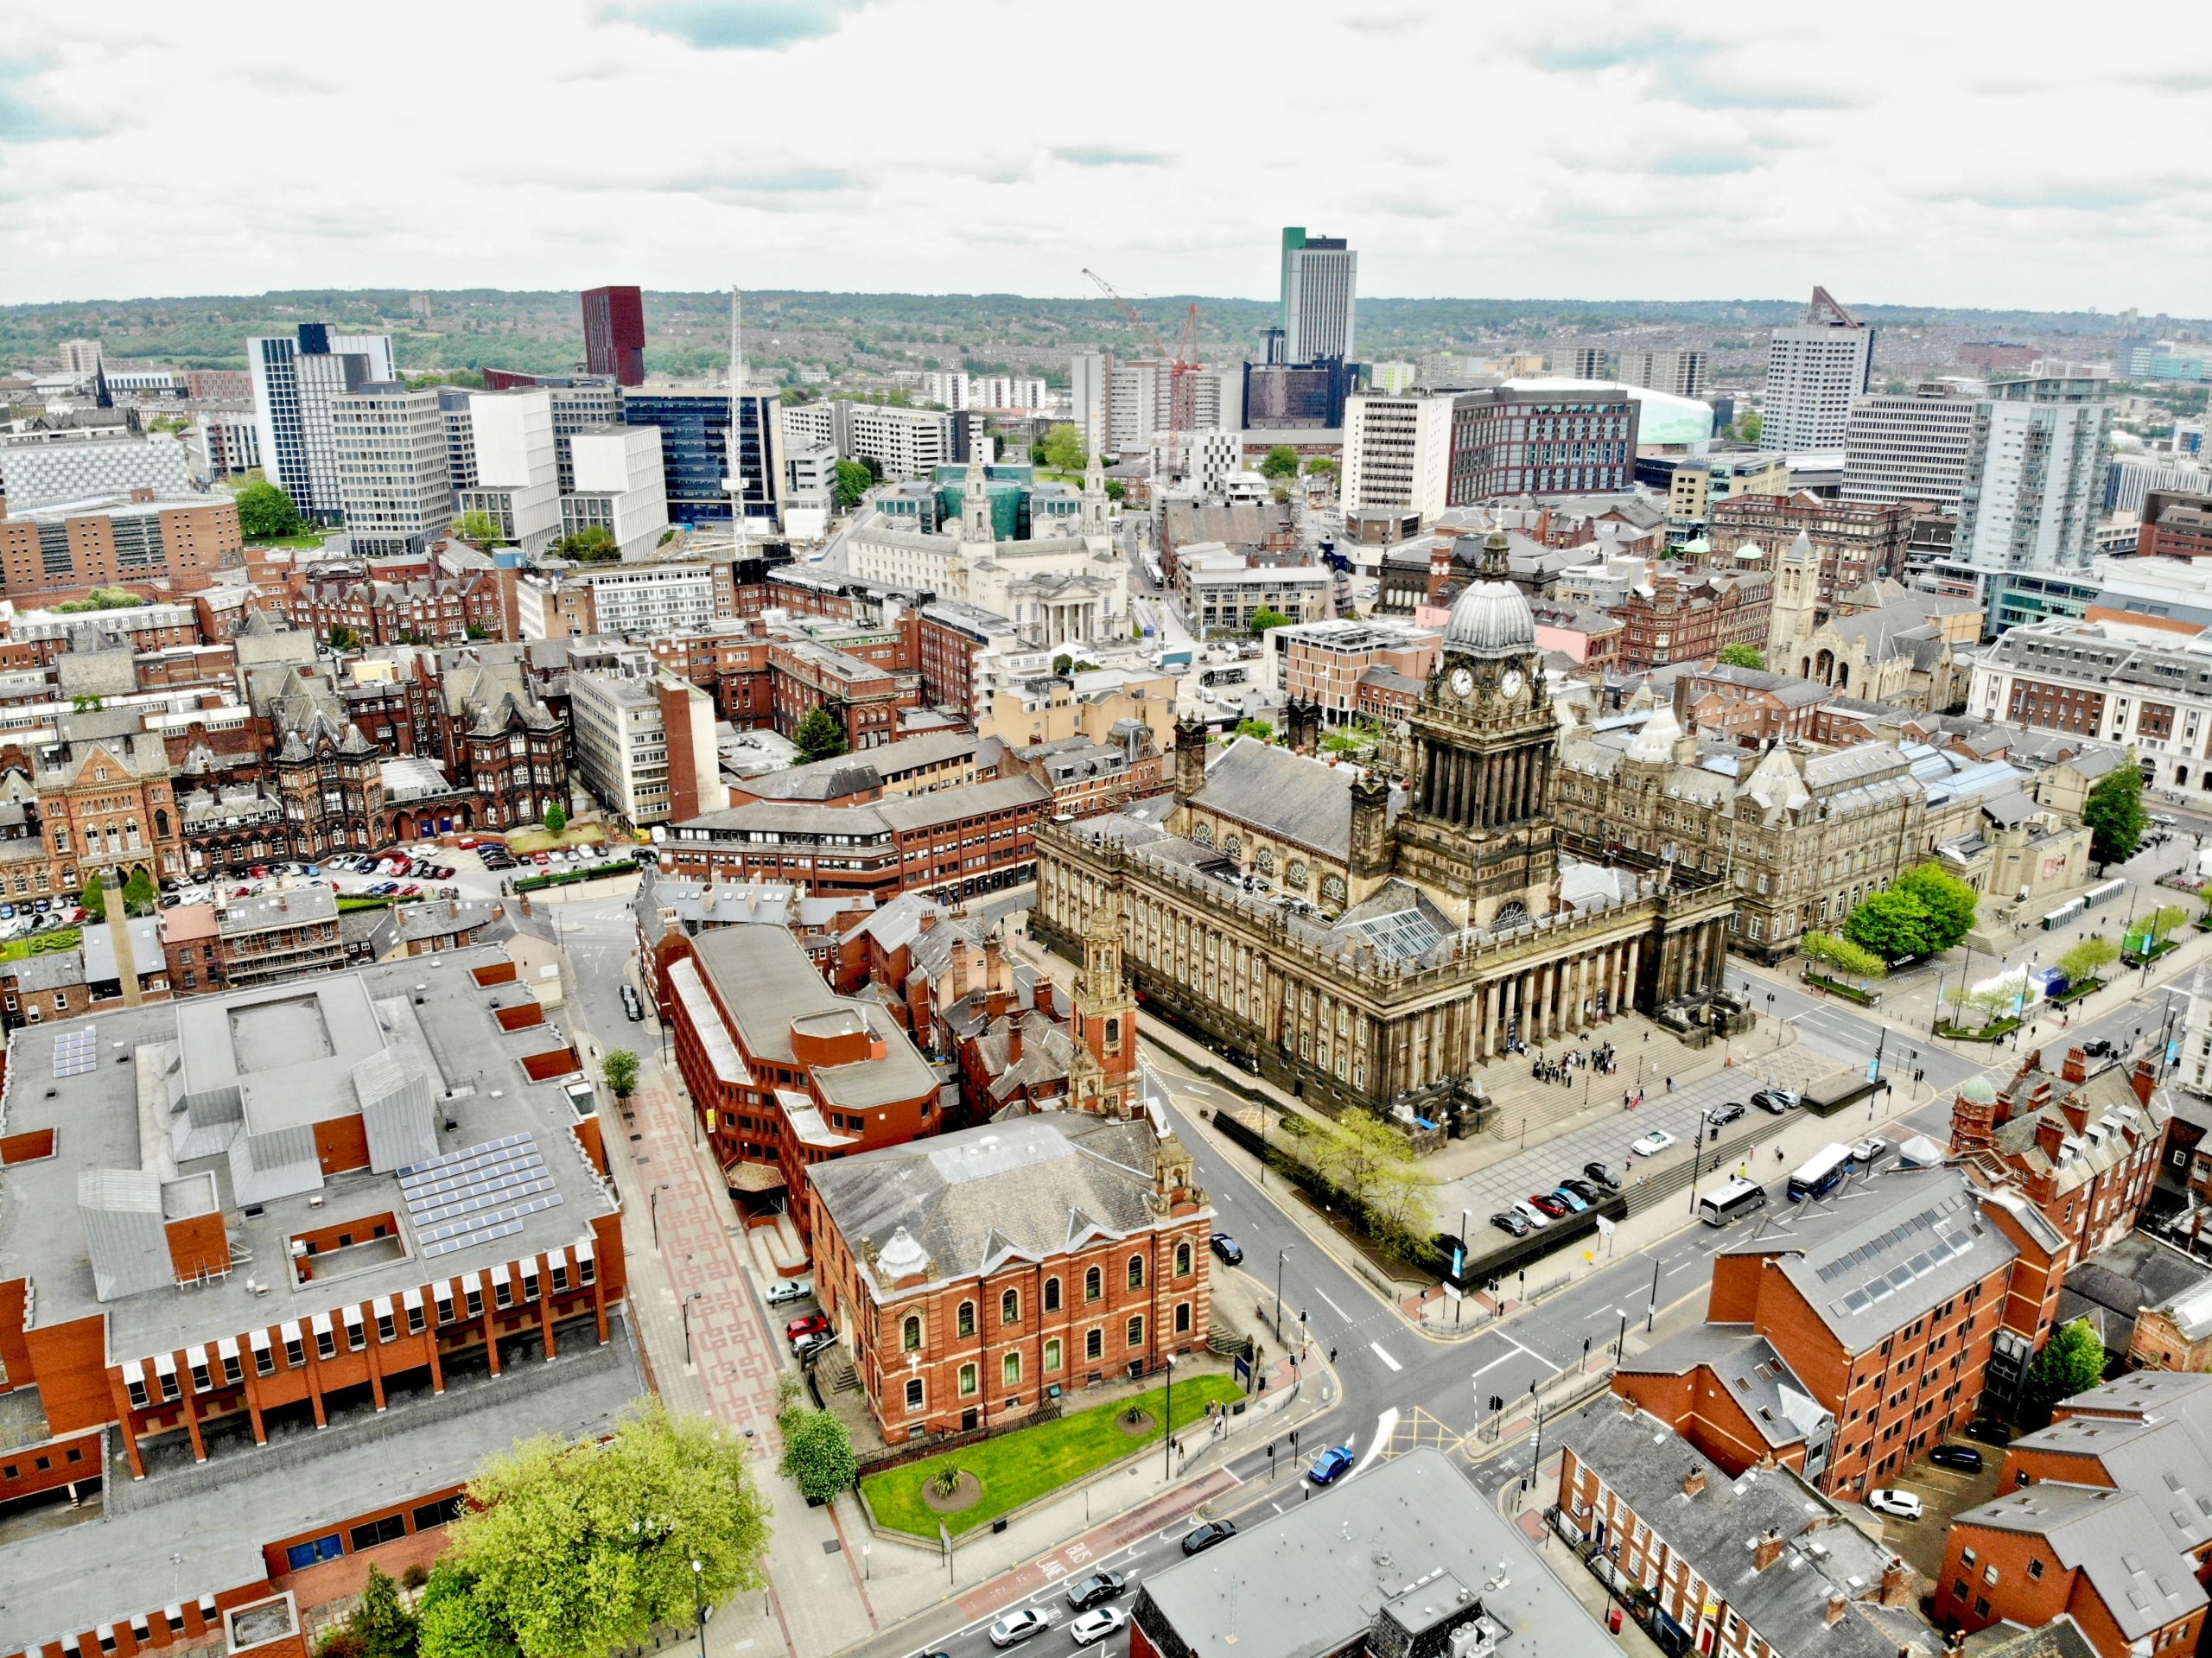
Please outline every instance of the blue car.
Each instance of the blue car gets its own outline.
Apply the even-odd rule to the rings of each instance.
[[[1351,1446],[1340,1445],[1326,1450],[1319,1455],[1309,1471],[1308,1478],[1316,1486],[1327,1486],[1351,1471],[1356,1460]]]
[[[1554,1190],[1550,1195],[1567,1206],[1571,1211],[1578,1213],[1586,1211],[1591,1205],[1565,1185]]]

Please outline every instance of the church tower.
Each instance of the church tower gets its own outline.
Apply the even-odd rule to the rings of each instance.
[[[1123,969],[1120,899],[1111,892],[1096,906],[1084,936],[1084,961],[1075,984],[1073,1031],[1075,1051],[1070,1074],[1070,1102],[1073,1109],[1120,1117],[1133,1115],[1137,1104],[1137,1049],[1135,993]]]
[[[1394,825],[1398,873],[1458,900],[1464,924],[1478,928],[1509,927],[1551,911],[1557,862],[1554,829],[1548,817],[1548,791],[1558,727],[1539,664],[1533,613],[1522,590],[1510,580],[1506,536],[1495,529],[1485,540],[1478,574],[1453,603],[1436,665],[1409,723],[1413,801]]]
[[[978,451],[973,449],[963,484],[962,509],[959,534],[963,542],[988,544],[996,539],[986,472]]]
[[[1086,462],[1082,499],[1082,517],[1083,534],[1102,536],[1110,534],[1109,518],[1109,498],[1106,489],[1102,454],[1093,453]]]
[[[1791,660],[1799,645],[1810,638],[1816,628],[1821,562],[1806,531],[1802,530],[1775,565],[1769,638],[1765,653],[1770,670],[1792,674],[1797,670]]]

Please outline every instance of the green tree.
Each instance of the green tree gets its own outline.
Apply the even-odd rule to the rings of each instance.
[[[1842,930],[1844,937],[1891,963],[1929,953],[1936,924],[1926,905],[1911,893],[1888,889],[1868,895],[1847,917]]]
[[[601,1063],[601,1079],[618,1099],[626,1101],[635,1089],[639,1077],[639,1061],[635,1052],[624,1049],[613,1049],[605,1055]]]
[[[423,1658],[519,1658],[511,1635],[475,1593],[476,1576],[449,1557],[441,1560],[430,1572],[418,1610],[418,1648]]]
[[[106,899],[104,881],[98,873],[94,873],[86,881],[79,899],[79,905],[86,911],[94,923],[104,923],[106,916],[105,905]]]
[[[361,642],[359,633],[351,626],[334,626],[328,632],[327,641],[332,648],[340,651],[348,651],[359,648]]]
[[[1886,975],[1887,965],[1883,958],[1848,939],[1820,931],[1808,931],[1801,937],[1800,951],[1808,960],[1821,962],[1849,977],[1878,978]]]
[[[152,878],[143,867],[134,870],[122,890],[128,914],[143,916],[150,913],[156,906],[158,893]]]
[[[1718,660],[1720,664],[1753,670],[1764,670],[1766,664],[1764,654],[1758,647],[1746,643],[1734,643],[1723,647],[1718,654]]]
[[[1089,458],[1087,449],[1077,428],[1071,423],[1055,423],[1049,428],[1042,441],[1046,466],[1062,472],[1079,472],[1084,467]]]
[[[2119,958],[2120,949],[2101,933],[2083,938],[2057,956],[2055,964],[2070,986],[2086,984],[2096,980],[2103,969]]]
[[[2084,803],[2082,816],[2092,830],[2092,857],[2101,866],[2125,861],[2135,854],[2147,827],[2147,815],[2142,801],[2143,778],[2131,750],[2125,764],[2114,769],[2091,789]]]
[[[491,1458],[468,1486],[469,1509],[450,1528],[450,1558],[470,1578],[457,1592],[474,1605],[475,1614],[447,1614],[444,1596],[423,1617],[423,1658],[487,1658],[509,1644],[524,1658],[598,1658],[619,1648],[641,1646],[659,1628],[690,1625],[701,1600],[709,1607],[763,1584],[761,1560],[768,1538],[767,1506],[751,1480],[744,1440],[705,1417],[671,1419],[658,1401],[641,1401],[605,1444],[572,1445],[542,1436]]]
[[[553,549],[557,556],[580,562],[601,562],[620,559],[620,547],[611,530],[607,525],[593,524],[586,525],[556,542]],[[479,544],[489,546],[500,544],[495,541]],[[481,514],[466,514],[465,518],[486,516]]]
[[[1267,721],[1256,719],[1248,718],[1240,721],[1235,729],[1235,735],[1252,738],[1262,742],[1272,742],[1274,736],[1274,727]]]
[[[1340,470],[1338,464],[1335,460],[1325,456],[1316,456],[1306,461],[1306,473],[1309,478],[1319,479],[1333,486]]]
[[[417,1619],[400,1601],[397,1584],[373,1563],[370,1566],[359,1604],[347,1619],[346,1627],[359,1643],[364,1658],[415,1658],[418,1638]]]
[[[251,541],[266,541],[302,534],[306,524],[292,498],[282,488],[263,479],[246,483],[237,493],[236,501],[243,537]]]
[[[1738,439],[1744,442],[1756,443],[1759,441],[1763,429],[1763,417],[1758,411],[1751,411],[1738,420],[1734,429]]]
[[[1279,444],[1271,448],[1258,469],[1263,476],[1276,481],[1287,480],[1298,475],[1300,464],[1296,450],[1290,446]]]
[[[803,763],[844,755],[850,748],[844,727],[823,707],[817,706],[808,713],[795,729],[792,739],[799,763]]]
[[[1930,950],[1939,951],[1951,947],[1964,938],[1976,922],[1979,896],[1973,887],[1932,862],[1922,863],[1893,880],[1891,890],[1906,893],[1921,902],[1929,912],[1932,924]]]
[[[1055,656],[1052,665],[1052,672],[1057,677],[1065,677],[1073,670],[1075,659],[1071,654],[1064,652]]]
[[[2021,1413],[2021,1425],[2034,1429],[2048,1425],[2056,1403],[2101,1385],[2107,1363],[2107,1351],[2085,1319],[2077,1319],[2055,1330],[2030,1366]]]
[[[2138,954],[2147,954],[2170,934],[2188,921],[2188,912],[2181,906],[2170,905],[2157,907],[2140,918],[2131,933],[2130,943]]]
[[[466,625],[465,633],[467,638],[474,640],[486,639],[492,637],[491,630],[478,622],[471,621]]]
[[[827,1502],[852,1484],[858,1473],[858,1462],[846,1426],[832,1412],[810,1410],[794,1406],[779,1419],[785,1440],[780,1471],[795,1482],[802,1494],[813,1502]]]
[[[855,461],[842,460],[836,463],[833,485],[833,499],[836,509],[842,511],[849,511],[860,504],[867,490],[873,486],[874,479],[868,467]]]
[[[1256,636],[1274,628],[1291,625],[1294,618],[1263,604],[1253,614],[1249,625],[1250,632]]]
[[[462,513],[452,522],[451,530],[454,535],[484,551],[507,545],[497,522],[490,514],[480,511],[469,511]]]
[[[557,835],[564,829],[568,823],[568,815],[564,808],[556,802],[547,806],[543,818],[543,825],[547,831]]]

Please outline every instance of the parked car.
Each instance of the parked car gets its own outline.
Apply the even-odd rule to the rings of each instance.
[[[1631,1150],[1637,1156],[1655,1157],[1677,1144],[1676,1137],[1662,1130],[1654,1129],[1631,1143]]]
[[[1970,1446],[1947,1444],[1938,1445],[1929,1453],[1929,1461],[1934,1465],[1959,1471],[1978,1474],[1983,1471],[1985,1461],[1982,1452]]]
[[[1853,1144],[1850,1148],[1851,1155],[1854,1162],[1863,1167],[1870,1167],[1891,1150],[1891,1141],[1878,1136],[1872,1136]]]
[[[2085,1057],[2091,1058],[2101,1058],[2112,1057],[2115,1051],[2115,1045],[2109,1039],[2094,1038],[2084,1041],[2082,1045]]]
[[[1076,1611],[1084,1611],[1118,1597],[1126,1591],[1127,1580],[1121,1572],[1103,1570],[1090,1573],[1070,1585],[1065,1592],[1066,1603]]]
[[[1792,1090],[1778,1088],[1764,1088],[1754,1092],[1751,1097],[1751,1102],[1764,1110],[1779,1115],[1802,1104],[1802,1096]]]
[[[1181,1551],[1186,1555],[1194,1555],[1234,1536],[1236,1529],[1233,1522],[1226,1520],[1216,1520],[1205,1522],[1185,1534],[1180,1543]]]
[[[1564,1218],[1572,1212],[1567,1203],[1552,1193],[1531,1194],[1526,1202],[1553,1220]]]
[[[1923,1508],[1921,1498],[1910,1493],[1891,1488],[1878,1488],[1869,1491],[1865,1500],[1867,1508],[1879,1513],[1909,1520],[1918,1520],[1923,1516]]]
[[[1592,1161],[1584,1166],[1583,1172],[1594,1183],[1608,1191],[1618,1191],[1623,1183],[1619,1176],[1606,1164],[1601,1161]]]
[[[1745,1115],[1745,1106],[1740,1102],[1730,1102],[1713,1109],[1708,1115],[1707,1121],[1710,1126],[1716,1128],[1740,1119]]]
[[[1560,1183],[1561,1189],[1583,1199],[1586,1204],[1593,1205],[1605,1200],[1605,1193],[1600,1188],[1587,1181],[1570,1177]]]
[[[1590,1205],[1580,1196],[1563,1185],[1549,1194],[1556,1201],[1565,1205],[1567,1211],[1577,1214],[1586,1212]]]
[[[806,1337],[816,1334],[828,1332],[831,1328],[830,1320],[826,1315],[817,1312],[798,1317],[788,1322],[786,1327],[786,1340],[795,1344]]]
[[[2002,1446],[2009,1443],[2012,1435],[2010,1428],[2003,1423],[1986,1419],[1980,1419],[1968,1423],[1962,1431],[1967,1436],[1993,1445]]]
[[[1548,1226],[1553,1217],[1530,1202],[1521,1200],[1512,1204],[1509,1212],[1519,1217],[1526,1226],[1532,1229],[1541,1229]]]
[[[1118,1632],[1128,1625],[1127,1615],[1121,1608],[1109,1605],[1084,1613],[1073,1620],[1069,1629],[1077,1645],[1087,1646],[1105,1639]]]
[[[633,987],[626,982],[620,988],[621,999],[627,1019],[634,1023],[643,1020],[644,1013],[641,1001]]]
[[[1043,1610],[1032,1606],[1019,1609],[1002,1617],[989,1625],[988,1636],[993,1645],[1001,1648],[1013,1646],[1033,1636],[1049,1627],[1051,1618]]]
[[[834,1344],[836,1338],[831,1331],[824,1331],[804,1337],[793,1347],[794,1357],[803,1364],[823,1350]]]
[[[1243,1251],[1232,1236],[1217,1231],[1211,1236],[1210,1245],[1213,1254],[1226,1265],[1238,1265],[1243,1261]]]
[[[1325,1450],[1318,1456],[1308,1471],[1307,1478],[1316,1486],[1327,1486],[1351,1471],[1357,1459],[1350,1445],[1338,1445]]]
[[[1504,1210],[1490,1217],[1490,1224],[1516,1238],[1525,1236],[1533,1229],[1529,1223],[1520,1215],[1511,1210]]]
[[[770,1306],[789,1304],[804,1299],[812,1295],[814,1287],[810,1278],[780,1280],[767,1290],[764,1299]]]

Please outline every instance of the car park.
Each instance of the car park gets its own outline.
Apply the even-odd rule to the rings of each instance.
[[[1509,1211],[1521,1219],[1525,1226],[1532,1229],[1541,1229],[1548,1226],[1553,1217],[1528,1200],[1519,1200],[1513,1204]]]
[[[810,1360],[818,1353],[835,1344],[836,1338],[830,1331],[823,1331],[804,1337],[795,1345],[793,1350],[795,1358],[803,1364]]]
[[[1113,1636],[1127,1626],[1127,1614],[1119,1607],[1107,1605],[1083,1614],[1072,1621],[1069,1630],[1077,1645],[1087,1646]]]
[[[1936,1446],[1929,1454],[1929,1460],[1933,1465],[1958,1471],[1978,1474],[1983,1471],[1985,1459],[1981,1452],[1970,1446],[1945,1444]]]
[[[1551,1219],[1561,1219],[1572,1212],[1567,1204],[1552,1193],[1536,1193],[1529,1196],[1526,1202]]]
[[[1657,1156],[1678,1143],[1676,1138],[1665,1131],[1654,1129],[1631,1143],[1631,1150],[1637,1156],[1648,1157]]]
[[[1584,1165],[1583,1172],[1592,1182],[1608,1191],[1618,1191],[1623,1183],[1619,1176],[1606,1164],[1601,1161],[1592,1161]]]
[[[1866,1506],[1878,1513],[1908,1520],[1918,1520],[1923,1516],[1923,1508],[1921,1498],[1908,1492],[1891,1488],[1878,1488],[1869,1491],[1865,1500]]]
[[[1003,1616],[989,1626],[988,1637],[993,1646],[1000,1648],[1010,1647],[1035,1636],[1049,1627],[1050,1617],[1043,1610],[1033,1606],[1018,1609]]]
[[[796,1344],[810,1336],[829,1331],[831,1324],[826,1315],[818,1312],[797,1317],[786,1324],[786,1341]]]
[[[1492,1215],[1490,1218],[1490,1224],[1516,1238],[1528,1236],[1533,1229],[1526,1219],[1514,1211],[1507,1210]]]
[[[789,1304],[805,1299],[812,1295],[814,1287],[810,1278],[779,1280],[766,1291],[764,1299],[770,1306]]]
[[[1306,1477],[1316,1486],[1328,1486],[1351,1471],[1356,1459],[1351,1448],[1347,1445],[1338,1445],[1326,1450],[1318,1455]]]
[[[1076,1611],[1084,1611],[1116,1598],[1125,1591],[1128,1581],[1121,1572],[1102,1570],[1089,1574],[1070,1584],[1065,1592],[1066,1602]]]
[[[1233,1522],[1226,1520],[1213,1520],[1203,1523],[1185,1534],[1179,1546],[1185,1555],[1194,1555],[1234,1536],[1236,1529]]]
[[[1240,1265],[1243,1259],[1243,1251],[1234,1237],[1225,1233],[1216,1232],[1210,1236],[1210,1246],[1213,1254],[1226,1265]]]

